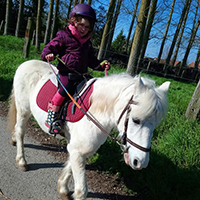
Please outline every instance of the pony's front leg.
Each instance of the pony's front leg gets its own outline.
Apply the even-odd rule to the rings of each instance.
[[[69,199],[68,194],[69,196],[69,190],[68,185],[70,178],[72,174],[71,165],[71,164],[69,160],[65,163],[65,166],[60,177],[58,181],[58,191],[60,196],[62,200],[67,200]]]
[[[87,196],[88,190],[86,179],[85,164],[85,157],[79,152],[75,150],[71,152],[70,153],[70,159],[71,165],[74,181],[74,189],[73,198],[76,200],[85,200]]]
[[[24,139],[26,124],[28,120],[29,116],[20,114],[18,112],[17,117],[17,122],[15,126],[15,132],[12,134],[14,134],[17,145],[17,150],[16,161],[18,166],[20,170],[25,171],[27,171],[27,163],[25,159],[24,150]]]

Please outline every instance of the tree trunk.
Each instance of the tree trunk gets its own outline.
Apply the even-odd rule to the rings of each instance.
[[[163,39],[161,45],[158,57],[158,60],[157,60],[159,64],[161,58],[165,42],[167,37],[168,31],[171,21],[174,8],[175,2],[177,0],[173,0],[171,7],[171,8],[167,24],[164,35],[163,34]]]
[[[18,13],[17,26],[16,24],[15,36],[18,37],[19,37],[20,30],[21,28],[21,24],[23,15],[24,5],[24,0],[20,0],[20,4]]]
[[[149,39],[150,32],[151,30],[155,15],[157,6],[157,0],[152,0],[150,7],[148,18],[148,20],[145,30],[143,38],[143,42],[142,49],[140,54],[139,61],[137,65],[137,68],[139,68],[140,64],[144,58],[145,53],[146,49]]]
[[[73,5],[74,8],[78,3],[78,0],[74,0]]]
[[[4,20],[2,20],[0,24],[0,35],[4,34],[3,33],[3,28]]]
[[[149,8],[149,7],[151,0],[142,0],[141,3],[141,5],[138,17],[137,24],[134,36],[133,45],[132,43],[131,51],[128,63],[127,70],[126,72],[133,76],[137,73],[137,69],[136,68],[138,60],[142,46],[144,32],[147,19]]]
[[[12,0],[6,0],[6,11],[5,20],[4,35],[8,35],[9,33],[10,23],[10,19],[12,4]]]
[[[173,67],[176,61],[177,57],[177,56],[181,42],[185,27],[189,11],[190,6],[190,4],[187,8],[183,22],[183,24],[181,30],[181,31],[178,37],[178,41],[176,45],[176,47],[173,58],[172,57],[172,62],[171,63]]]
[[[87,4],[90,5],[92,4],[92,0],[87,0]]]
[[[35,50],[36,48],[39,53],[40,50],[40,35],[41,21],[42,6],[42,1],[44,0],[38,0],[37,16],[36,23],[36,39]]]
[[[115,29],[116,24],[118,17],[118,16],[120,12],[121,5],[123,0],[118,0],[118,2],[114,17],[113,18],[111,27],[109,36],[108,41],[106,47],[106,51],[105,51],[106,53],[109,49],[110,51],[110,48],[112,41]],[[104,56],[105,58],[106,54],[105,52]]]
[[[184,67],[186,65],[187,59],[189,55],[191,49],[194,41],[195,39],[196,34],[198,30],[200,23],[200,14],[198,20],[194,29],[192,29],[190,37],[189,43],[186,50],[184,57],[182,61],[182,63],[181,67]]]
[[[84,3],[84,0],[79,0],[79,3]]]
[[[110,29],[112,20],[115,7],[116,3],[116,0],[110,0],[107,16],[107,19],[104,29],[101,42],[100,47],[98,54],[98,59],[100,60],[104,58],[106,46],[108,40],[109,34]]]
[[[134,23],[136,15],[139,2],[139,0],[137,0],[136,4],[135,5],[134,11],[131,23],[128,34],[126,44],[126,49],[125,50],[127,54],[128,52],[129,42],[130,38]]]
[[[198,69],[198,66],[200,62],[200,44],[199,47],[197,55],[195,62],[195,69]]]
[[[71,12],[71,8],[73,3],[73,0],[70,0],[70,2],[68,8],[67,15],[67,19],[69,19],[69,16]]]
[[[200,115],[199,116],[200,112],[200,81],[199,81],[192,97],[192,99],[191,99],[185,114],[186,119],[190,120],[194,120],[198,119]]]
[[[52,40],[56,33],[56,22],[58,13],[59,5],[59,0],[56,0],[54,12],[53,20],[51,32],[50,40]]]
[[[50,33],[50,28],[51,22],[53,11],[54,0],[50,0],[49,7],[48,17],[47,22],[45,34],[44,42],[45,46],[48,42]]]
[[[167,69],[169,65],[170,61],[174,48],[174,46],[175,46],[178,35],[183,22],[183,20],[185,16],[188,6],[190,6],[191,2],[191,0],[186,0],[185,3],[184,8],[183,8],[181,16],[176,30],[174,35],[173,40],[168,54],[164,67],[165,74],[167,71]]]

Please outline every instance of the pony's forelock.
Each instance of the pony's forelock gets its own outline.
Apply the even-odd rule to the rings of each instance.
[[[90,100],[95,99],[95,103],[93,100],[93,109],[95,106],[96,111],[100,112],[104,112],[106,110],[109,114],[108,110],[110,110],[110,114],[113,110],[113,106],[120,100],[120,109],[124,107],[126,103],[130,100],[131,96],[133,96],[133,100],[138,104],[133,106],[133,114],[142,120],[152,115],[156,115],[157,125],[161,119],[165,117],[167,109],[167,100],[165,94],[161,91],[156,89],[155,85],[155,81],[152,80],[146,77],[141,77],[140,75],[133,77],[126,73],[119,74],[113,74],[107,77],[97,79],[99,80],[95,84],[95,91],[92,95]],[[137,91],[136,84],[139,78],[141,79],[143,84],[143,90],[140,92]],[[100,89],[103,85],[104,89]]]

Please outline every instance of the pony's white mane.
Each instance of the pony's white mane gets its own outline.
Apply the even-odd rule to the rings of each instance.
[[[138,103],[137,106],[133,105],[134,106],[133,110],[132,115],[143,120],[148,117],[149,117],[153,114],[156,114],[157,122],[158,124],[162,118],[165,117],[167,110],[167,99],[165,95],[162,91],[155,87],[155,81],[152,80],[146,77],[142,77],[138,76],[133,77],[125,73],[120,74],[114,74],[103,78],[99,78],[95,87],[95,92],[92,94],[91,99],[95,98],[95,102],[93,101],[94,106],[99,109],[99,112],[107,110],[113,110],[114,108],[113,106],[119,101],[121,105],[121,110],[130,99],[133,94],[133,100]],[[138,82],[141,80],[142,82],[142,87],[138,86]]]

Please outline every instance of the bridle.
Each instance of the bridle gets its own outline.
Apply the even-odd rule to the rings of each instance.
[[[130,99],[120,115],[117,121],[117,124],[119,124],[124,114],[126,113],[126,116],[124,124],[124,130],[123,134],[121,138],[121,143],[122,145],[126,145],[127,141],[129,143],[133,146],[137,148],[142,151],[146,152],[150,152],[151,151],[151,147],[149,148],[145,148],[135,143],[127,137],[128,122],[129,120],[128,116],[131,110],[131,109],[130,105],[132,104],[137,105],[137,102],[133,101],[133,94]]]
[[[112,140],[120,145],[126,145],[127,142],[131,144],[133,146],[137,148],[142,151],[146,152],[150,152],[151,148],[145,148],[135,143],[127,137],[128,121],[129,120],[128,116],[131,110],[131,109],[130,105],[132,104],[137,105],[137,102],[133,101],[133,94],[131,97],[129,101],[125,107],[120,115],[119,120],[118,118],[117,123],[118,125],[121,119],[125,113],[127,110],[127,112],[124,124],[124,132],[121,138],[121,144],[120,144],[118,139],[111,136],[105,129],[91,114],[91,113],[85,111],[75,100],[69,93],[63,85],[55,71],[52,67],[48,59],[48,63],[53,72],[57,78],[57,79],[63,88],[66,93],[67,93],[70,98],[75,104],[87,117],[90,120],[104,133]],[[60,58],[59,60],[63,62]],[[127,150],[129,148],[126,148],[126,152]]]

